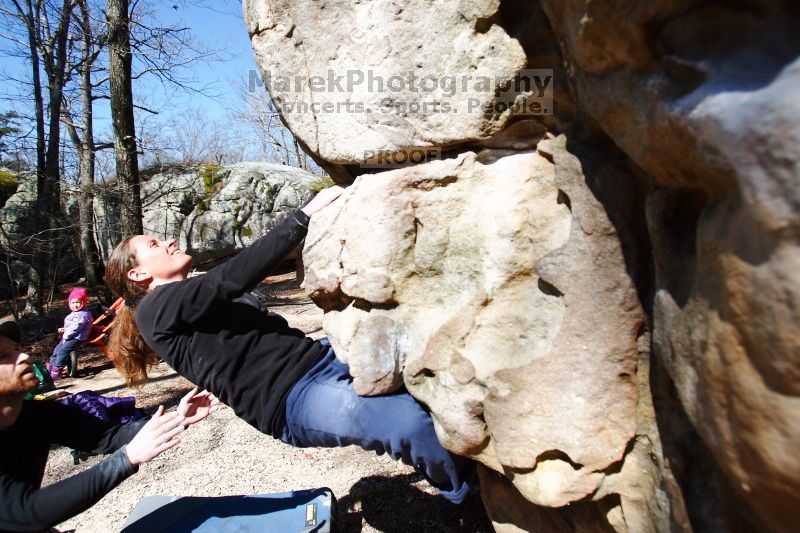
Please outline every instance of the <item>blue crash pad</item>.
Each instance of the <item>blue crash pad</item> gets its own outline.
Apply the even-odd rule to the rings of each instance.
[[[321,488],[282,493],[244,496],[199,497],[152,496],[144,498],[136,505],[122,529],[122,533],[152,533],[159,532],[182,533],[186,532],[287,533],[331,533],[335,509],[335,499],[330,488]]]

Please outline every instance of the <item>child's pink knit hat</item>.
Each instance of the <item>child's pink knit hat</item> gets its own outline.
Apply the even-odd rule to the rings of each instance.
[[[73,289],[69,295],[67,300],[68,302],[74,299],[78,299],[81,300],[84,306],[87,304],[87,296],[86,289],[78,287],[78,288]]]

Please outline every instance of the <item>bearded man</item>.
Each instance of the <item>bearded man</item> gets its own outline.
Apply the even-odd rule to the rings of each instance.
[[[150,461],[179,442],[178,435],[187,427],[205,418],[215,408],[217,401],[210,393],[194,390],[182,398],[177,413],[165,413],[162,405],[152,417],[124,424],[106,423],[76,408],[52,401],[23,401],[24,395],[39,384],[28,355],[22,349],[23,331],[15,321],[0,322],[0,502],[0,531],[45,531],[92,506],[106,494],[136,472],[140,464]],[[43,488],[41,484],[50,448],[55,443],[93,454],[111,454],[100,463],[78,474]]]

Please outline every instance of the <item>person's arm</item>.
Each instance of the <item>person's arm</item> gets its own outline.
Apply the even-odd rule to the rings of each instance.
[[[307,231],[308,217],[302,211],[298,210],[264,236],[222,265],[212,269],[205,274],[156,288],[154,294],[148,297],[157,299],[147,308],[153,311],[143,316],[141,312],[137,312],[137,321],[144,320],[152,322],[153,328],[141,323],[143,331],[151,331],[156,329],[167,330],[181,327],[194,323],[204,317],[216,300],[231,300],[256,287],[304,237]]]
[[[0,500],[3,504],[0,508],[0,530],[23,531],[47,529],[89,508],[124,480],[138,470],[138,465],[149,461],[179,443],[178,435],[183,429],[184,417],[179,417],[174,413],[164,414],[163,406],[149,419],[111,427],[89,415],[99,430],[92,428],[89,422],[70,415],[70,411],[81,411],[64,406],[57,413],[78,425],[61,439],[83,445],[85,450],[99,452],[116,448],[115,452],[99,464],[77,475],[43,488],[38,488],[13,479],[0,471]],[[90,437],[78,437],[80,430],[88,430],[94,434]]]
[[[123,424],[113,424],[100,420],[76,407],[57,404],[60,409],[54,410],[49,419],[58,419],[54,441],[79,450],[95,454],[113,453],[128,444],[128,453],[134,453],[133,462],[137,462],[137,456],[141,447],[134,439],[141,440],[143,428],[161,428],[164,431],[153,433],[156,437],[179,426],[187,427],[203,420],[216,410],[219,401],[214,395],[207,391],[198,392],[197,386],[182,397],[175,412],[164,414],[163,406],[159,408],[154,416]],[[167,429],[160,427],[165,424],[169,425]]]
[[[143,332],[181,328],[202,319],[213,305],[215,300],[231,300],[256,287],[305,236],[310,218],[313,214],[326,207],[342,194],[343,188],[336,185],[322,191],[302,208],[295,211],[283,222],[224,264],[211,270],[206,274],[157,288],[152,298],[148,311],[135,315]]]
[[[71,406],[54,403],[52,408],[53,412],[48,418],[51,424],[55,424],[53,441],[81,451],[96,454],[105,454],[115,452],[132,440],[139,431],[148,421],[150,417],[124,424],[115,424],[101,420],[75,406]]]
[[[70,340],[77,337],[80,332],[82,325],[82,321],[75,319],[80,317],[71,316],[75,314],[73,313],[68,317],[68,321],[65,320],[64,327],[63,335],[62,336],[63,340]]]
[[[251,245],[225,263],[203,275],[191,279],[190,281],[198,280],[213,292],[213,297],[219,299],[233,299],[253,289],[276,268],[287,254],[300,243],[307,233],[309,218],[302,210],[297,210],[281,223]]]
[[[89,508],[125,479],[136,472],[137,468],[131,464],[123,447],[99,464],[79,474],[41,489],[13,479],[0,471],[0,499],[3,503],[0,507],[0,530],[17,531],[43,530],[53,526]]]

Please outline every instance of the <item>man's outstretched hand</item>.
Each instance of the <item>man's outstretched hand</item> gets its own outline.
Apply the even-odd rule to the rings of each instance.
[[[164,406],[159,406],[158,410],[127,445],[126,450],[129,460],[133,466],[145,463],[153,459],[165,451],[177,445],[180,440],[178,436],[185,428],[204,419],[211,413],[215,411],[219,402],[215,396],[207,391],[198,392],[198,386],[181,398],[177,411],[173,413],[164,413]]]
[[[179,440],[177,436],[183,429],[184,421],[174,413],[165,414],[163,406],[159,406],[155,414],[139,431],[136,435],[126,446],[126,451],[130,462],[133,466],[148,462],[167,450],[178,444]]]
[[[198,393],[198,387],[195,387],[181,399],[177,411],[178,418],[182,417],[182,425],[189,426],[205,419],[208,415],[216,410],[219,403],[218,399],[212,394],[205,390]]]

